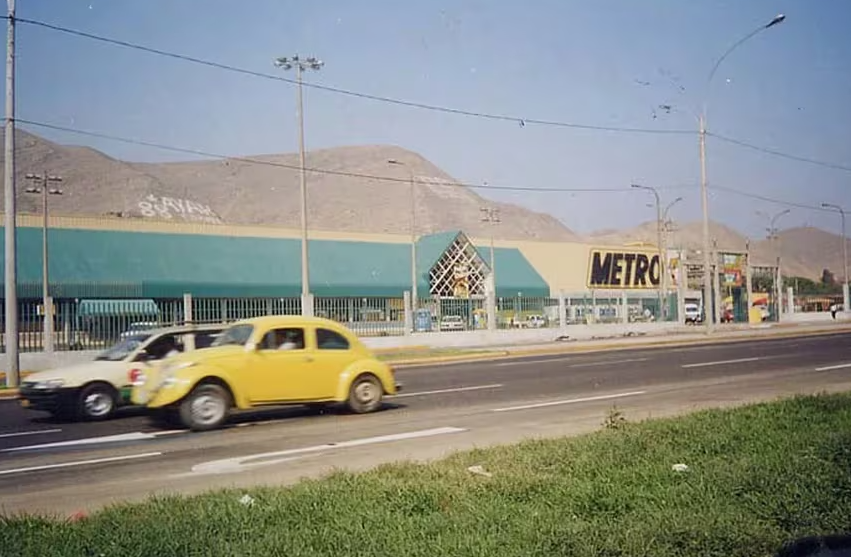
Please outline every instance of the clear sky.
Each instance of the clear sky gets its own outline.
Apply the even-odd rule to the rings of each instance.
[[[788,20],[748,41],[725,61],[708,91],[708,130],[767,148],[851,166],[851,3],[846,0],[703,0],[531,0],[524,2],[473,0],[392,1],[388,0],[249,0],[18,0],[18,16],[273,74],[273,58],[298,53],[320,57],[327,65],[306,80],[360,92],[474,111],[593,125],[696,130],[706,77],[715,59],[735,41],[782,11]],[[67,35],[23,23],[18,26],[18,117],[229,155],[296,151],[295,87],[285,83],[230,73]],[[305,89],[307,148],[391,143],[418,152],[462,182],[559,188],[628,188],[633,181],[662,187],[663,203],[681,195],[685,200],[671,212],[678,221],[700,219],[698,140],[696,135],[656,135],[593,131],[493,121],[416,109]],[[783,159],[708,138],[709,184],[803,204],[840,203],[851,209],[851,173]],[[553,214],[576,232],[630,226],[655,218],[648,193],[515,193],[478,191],[484,195]],[[754,211],[778,212],[786,207],[716,191],[711,193],[711,217],[757,237],[765,226]],[[158,150],[31,128],[52,140],[89,145],[117,157],[132,160],[176,160],[186,158]],[[838,231],[838,216],[797,208],[780,222],[784,227],[807,224]]]

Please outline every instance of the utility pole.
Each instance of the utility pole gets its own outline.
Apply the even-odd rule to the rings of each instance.
[[[706,146],[707,98],[710,86],[715,75],[722,62],[736,49],[758,34],[785,21],[786,15],[778,14],[767,23],[761,25],[734,43],[718,58],[708,75],[703,94],[703,104],[701,112],[698,118],[699,132],[700,180],[702,212],[704,276],[704,307],[711,303],[712,290],[710,264],[710,256],[709,217],[706,168]],[[711,334],[713,330],[713,320],[709,318],[707,311],[706,328],[707,334]]]
[[[50,188],[49,183],[62,183],[62,177],[51,175],[45,171],[40,175],[30,173],[26,175],[26,179],[40,185],[26,188],[26,193],[41,194],[42,198],[43,231],[42,246],[42,275],[43,297],[43,350],[50,353],[54,351],[53,339],[54,335],[54,319],[52,299],[49,292],[49,269],[48,246],[49,214],[48,195],[63,195],[63,190],[56,188]]]
[[[308,230],[308,211],[306,177],[304,130],[302,82],[303,71],[309,69],[317,71],[323,67],[324,63],[313,56],[303,59],[297,55],[290,57],[280,57],[275,60],[275,65],[286,70],[296,69],[297,85],[297,116],[299,128],[300,183],[301,197],[301,216],[302,252],[301,256],[302,274],[302,280],[301,303],[303,316],[313,316],[314,311],[312,298],[310,294],[309,275]]]
[[[19,358],[18,313],[16,261],[16,213],[15,154],[15,25],[15,0],[7,0],[7,47],[6,68],[5,131],[4,205],[5,215],[4,229],[5,235],[5,340],[6,362],[6,386],[10,388],[18,387],[20,381]]]

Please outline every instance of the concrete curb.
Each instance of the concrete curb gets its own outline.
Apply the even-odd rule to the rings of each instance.
[[[823,329],[812,331],[799,331],[787,330],[771,333],[716,337],[705,339],[683,339],[651,340],[644,342],[624,342],[617,340],[598,346],[587,346],[577,345],[523,350],[522,347],[491,351],[483,351],[482,355],[456,356],[402,360],[397,361],[389,360],[386,363],[400,369],[421,367],[435,365],[448,365],[456,363],[474,363],[480,361],[514,359],[526,357],[586,353],[595,353],[605,351],[618,351],[669,346],[696,346],[726,343],[731,344],[749,342],[760,339],[777,339],[822,336],[844,332],[851,332],[851,325],[839,328]]]

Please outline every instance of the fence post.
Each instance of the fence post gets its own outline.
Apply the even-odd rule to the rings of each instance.
[[[567,307],[565,294],[563,290],[558,292],[559,310],[559,326],[561,329],[565,329],[567,325]]]
[[[190,324],[194,322],[193,315],[193,308],[192,297],[191,293],[184,293],[183,298],[183,308],[184,324]]]
[[[412,304],[412,300],[410,291],[405,291],[403,294],[404,319],[405,335],[409,336],[412,334],[414,326],[414,316]]]
[[[621,291],[622,321],[623,324],[628,324],[629,322],[628,294],[626,290]]]

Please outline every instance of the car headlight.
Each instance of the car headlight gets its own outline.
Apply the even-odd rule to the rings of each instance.
[[[49,379],[51,380],[40,381],[36,382],[33,386],[34,389],[41,390],[51,390],[58,389],[64,386],[65,382],[64,379]]]

